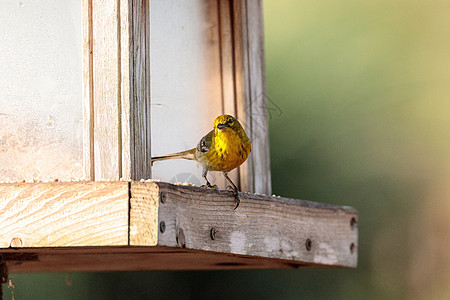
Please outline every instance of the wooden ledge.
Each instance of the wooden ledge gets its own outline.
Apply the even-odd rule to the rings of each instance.
[[[306,201],[244,193],[240,193],[241,205],[234,211],[234,199],[231,191],[217,191],[188,186],[182,186],[161,182],[67,182],[0,184],[0,254],[7,263],[10,272],[87,271],[122,270],[226,269],[261,268],[281,268],[307,266],[327,266],[356,267],[358,243],[357,213],[352,207],[342,207]]]

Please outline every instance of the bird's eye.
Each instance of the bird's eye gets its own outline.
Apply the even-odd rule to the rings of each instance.
[[[235,122],[231,119],[228,119],[227,122],[228,123],[231,125]]]

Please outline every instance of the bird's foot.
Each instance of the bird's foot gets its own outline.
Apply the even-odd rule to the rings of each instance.
[[[235,205],[234,210],[239,206],[240,202],[239,193],[238,194],[238,189],[231,179],[228,177],[227,172],[224,172],[223,174],[226,179],[231,185],[232,186],[228,186],[227,189],[231,189],[233,192],[235,199]]]
[[[214,185],[208,184],[210,185],[205,184],[207,185],[202,185],[201,188],[211,189],[215,190],[219,190],[218,186],[215,184]]]

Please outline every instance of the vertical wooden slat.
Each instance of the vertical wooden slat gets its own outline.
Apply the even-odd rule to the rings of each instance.
[[[268,119],[268,114],[266,98],[265,70],[264,55],[264,43],[263,10],[262,0],[252,1],[247,1],[248,51],[249,58],[250,88],[250,95],[252,106],[252,115],[251,113],[253,143],[254,147],[253,166],[254,182],[254,191],[271,195],[270,158],[270,149],[268,129],[269,128]]]
[[[235,95],[234,76],[234,65],[233,40],[232,23],[230,1],[219,1],[219,17],[220,39],[221,65],[222,87],[222,92],[224,113],[227,114],[236,115]]]
[[[83,76],[82,82],[83,98],[83,159],[84,177],[88,180],[94,180],[95,174],[94,163],[93,132],[94,134],[93,111],[93,57],[92,28],[92,0],[82,0],[82,34],[83,56],[82,68]]]
[[[117,66],[118,74],[117,78],[118,82],[117,87],[117,117],[118,123],[117,121],[118,126],[117,131],[118,147],[118,177],[122,178],[122,146],[122,85],[122,61],[121,57],[122,53],[122,45],[121,36],[122,32],[121,27],[122,24],[121,19],[121,4],[122,0],[116,0],[117,6],[116,27],[117,25]]]
[[[131,5],[130,24],[131,28],[130,53],[131,57],[130,64],[130,73],[131,79],[130,84],[131,103],[130,107],[131,127],[130,141],[131,153],[131,179],[138,180],[144,178],[146,179],[151,177],[151,155],[150,151],[151,147],[150,141],[151,137],[150,124],[150,86],[149,43],[150,38],[149,17],[149,5],[148,1],[136,0],[130,0]]]
[[[150,80],[151,76],[150,69],[150,9],[149,0],[142,2],[144,7],[143,14],[140,14],[140,19],[145,29],[145,35],[141,36],[141,41],[145,44],[144,51],[139,54],[139,57],[145,60],[142,72],[141,71],[142,81],[141,88],[144,94],[141,100],[142,104],[140,105],[145,107],[144,113],[144,117],[146,121],[145,128],[145,143],[142,143],[141,148],[141,152],[143,155],[143,160],[139,162],[139,170],[141,170],[142,178],[151,178],[151,104],[150,99],[151,91]]]
[[[149,22],[148,1],[120,0],[113,1],[99,0],[83,0],[82,6],[83,14],[83,81],[84,133],[84,162],[85,178],[90,180],[111,179],[133,179],[150,178],[150,113],[149,96],[150,92],[149,53]]]
[[[131,143],[130,139],[131,133],[131,129],[130,100],[131,102],[130,85],[130,23],[129,0],[120,0],[120,28],[121,32],[120,37],[120,51],[121,83],[121,134],[122,154],[121,152],[122,163],[121,167],[122,171],[121,177],[127,179],[131,179]]]
[[[219,21],[220,47],[221,68],[222,86],[223,112],[225,114],[229,114],[237,117],[235,97],[236,99],[234,61],[233,38],[233,28],[231,10],[231,1],[219,1],[218,2]],[[231,172],[229,175],[233,182],[237,184],[242,191],[248,191],[248,189],[242,189],[242,186],[239,174],[239,169]]]
[[[233,25],[235,72],[236,106],[237,116],[246,130],[252,142],[252,151],[247,161],[239,168],[240,178],[241,190],[246,191],[255,192],[254,187],[253,167],[254,145],[252,136],[251,119],[251,104],[249,94],[249,73],[245,63],[248,61],[247,44],[247,32],[246,5],[245,1],[233,1],[233,9],[232,13]]]
[[[119,123],[119,103],[120,99],[118,91],[120,73],[118,69],[118,42],[117,21],[118,8],[117,1],[97,0],[93,0],[93,39],[94,45],[93,59],[94,63],[93,67],[94,85],[94,146],[95,168],[95,179],[119,179],[119,143],[118,139]]]
[[[268,132],[268,116],[265,92],[264,38],[263,33],[263,25],[262,0],[248,1],[250,0],[240,1],[234,0],[233,3],[235,58],[236,94],[237,110],[237,114],[240,119],[245,120],[245,126],[249,132],[252,143],[252,151],[247,164],[241,167],[241,177],[248,179],[242,182],[244,188],[247,181],[249,191],[267,194],[271,194],[270,163]]]

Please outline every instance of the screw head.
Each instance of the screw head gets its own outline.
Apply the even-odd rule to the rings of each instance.
[[[309,239],[306,239],[305,244],[305,248],[306,246],[307,251],[310,251],[312,247],[312,243],[311,239],[307,238]]]
[[[166,226],[164,221],[161,221],[159,225],[160,225],[159,228],[160,228],[160,232],[163,233],[165,232]]]
[[[210,238],[213,240],[215,240],[216,234],[216,230],[213,226],[210,230]]]
[[[355,227],[357,223],[357,221],[355,217],[352,217],[350,221],[350,223],[351,229],[355,229]]]
[[[159,195],[161,203],[163,203],[163,205],[166,201],[166,193],[164,192],[160,192]]]

